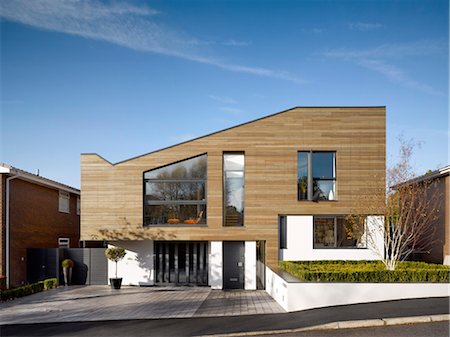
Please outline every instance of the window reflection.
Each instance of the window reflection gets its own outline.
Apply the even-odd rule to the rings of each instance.
[[[235,154],[224,154],[224,226],[242,226],[244,218],[244,154],[238,153],[240,154],[233,153]]]
[[[192,158],[160,168],[149,171],[144,173],[144,225],[156,225],[165,224],[176,225],[183,224],[187,225],[206,224],[206,190],[207,168],[207,154]]]

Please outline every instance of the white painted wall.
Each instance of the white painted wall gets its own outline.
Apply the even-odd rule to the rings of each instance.
[[[379,259],[378,255],[371,248],[363,249],[313,249],[313,216],[287,216],[287,249],[280,249],[280,260],[287,261],[330,260],[375,260]],[[378,217],[368,217],[368,226],[379,226],[380,222]],[[374,241],[377,248],[383,247],[383,236],[377,236]]]
[[[209,284],[212,289],[223,289],[223,268],[222,270],[223,262],[223,245],[222,241],[210,241],[209,268]]]
[[[321,307],[392,300],[416,298],[439,297],[449,296],[450,292],[450,284],[446,283],[328,283],[308,282],[288,283],[266,266],[266,290],[285,310],[289,312]]]
[[[245,269],[245,277],[244,286],[245,290],[256,290],[256,241],[245,241],[245,261],[244,265]]]
[[[118,262],[117,267],[118,277],[123,277],[122,284],[125,285],[154,285],[154,267],[153,263],[154,243],[152,240],[145,240],[141,241],[111,241],[109,247],[114,246],[122,247],[127,251],[124,259]],[[108,278],[112,278],[115,277],[115,263],[108,260]]]

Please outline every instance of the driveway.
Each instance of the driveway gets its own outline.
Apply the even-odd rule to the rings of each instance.
[[[265,314],[284,313],[283,309],[264,291],[226,291],[212,290],[207,287],[124,287],[119,290],[113,290],[106,286],[73,286],[69,287],[62,287],[10,301],[0,304],[0,324],[16,324],[56,322],[70,322],[167,318],[182,318]]]

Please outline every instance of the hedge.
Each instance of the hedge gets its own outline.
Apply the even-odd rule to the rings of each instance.
[[[400,262],[395,271],[387,271],[381,261],[284,261],[279,262],[279,268],[289,273],[301,281],[312,282],[363,282],[378,283],[401,282],[418,282],[449,283],[450,267],[441,265],[422,263],[424,262]]]
[[[57,287],[57,278],[46,279],[46,280],[31,284],[11,289],[7,290],[2,290],[0,294],[1,301],[4,301],[29,295],[46,290]]]

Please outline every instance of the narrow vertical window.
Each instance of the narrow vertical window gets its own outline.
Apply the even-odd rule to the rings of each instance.
[[[224,216],[224,226],[243,226],[244,222],[244,164],[245,158],[243,153],[224,153],[223,158],[223,172],[224,194],[223,202]]]
[[[80,199],[81,198],[77,197],[77,213],[75,214],[80,215],[81,204],[80,203]]]
[[[285,216],[279,216],[279,249],[287,249],[287,217]]]

